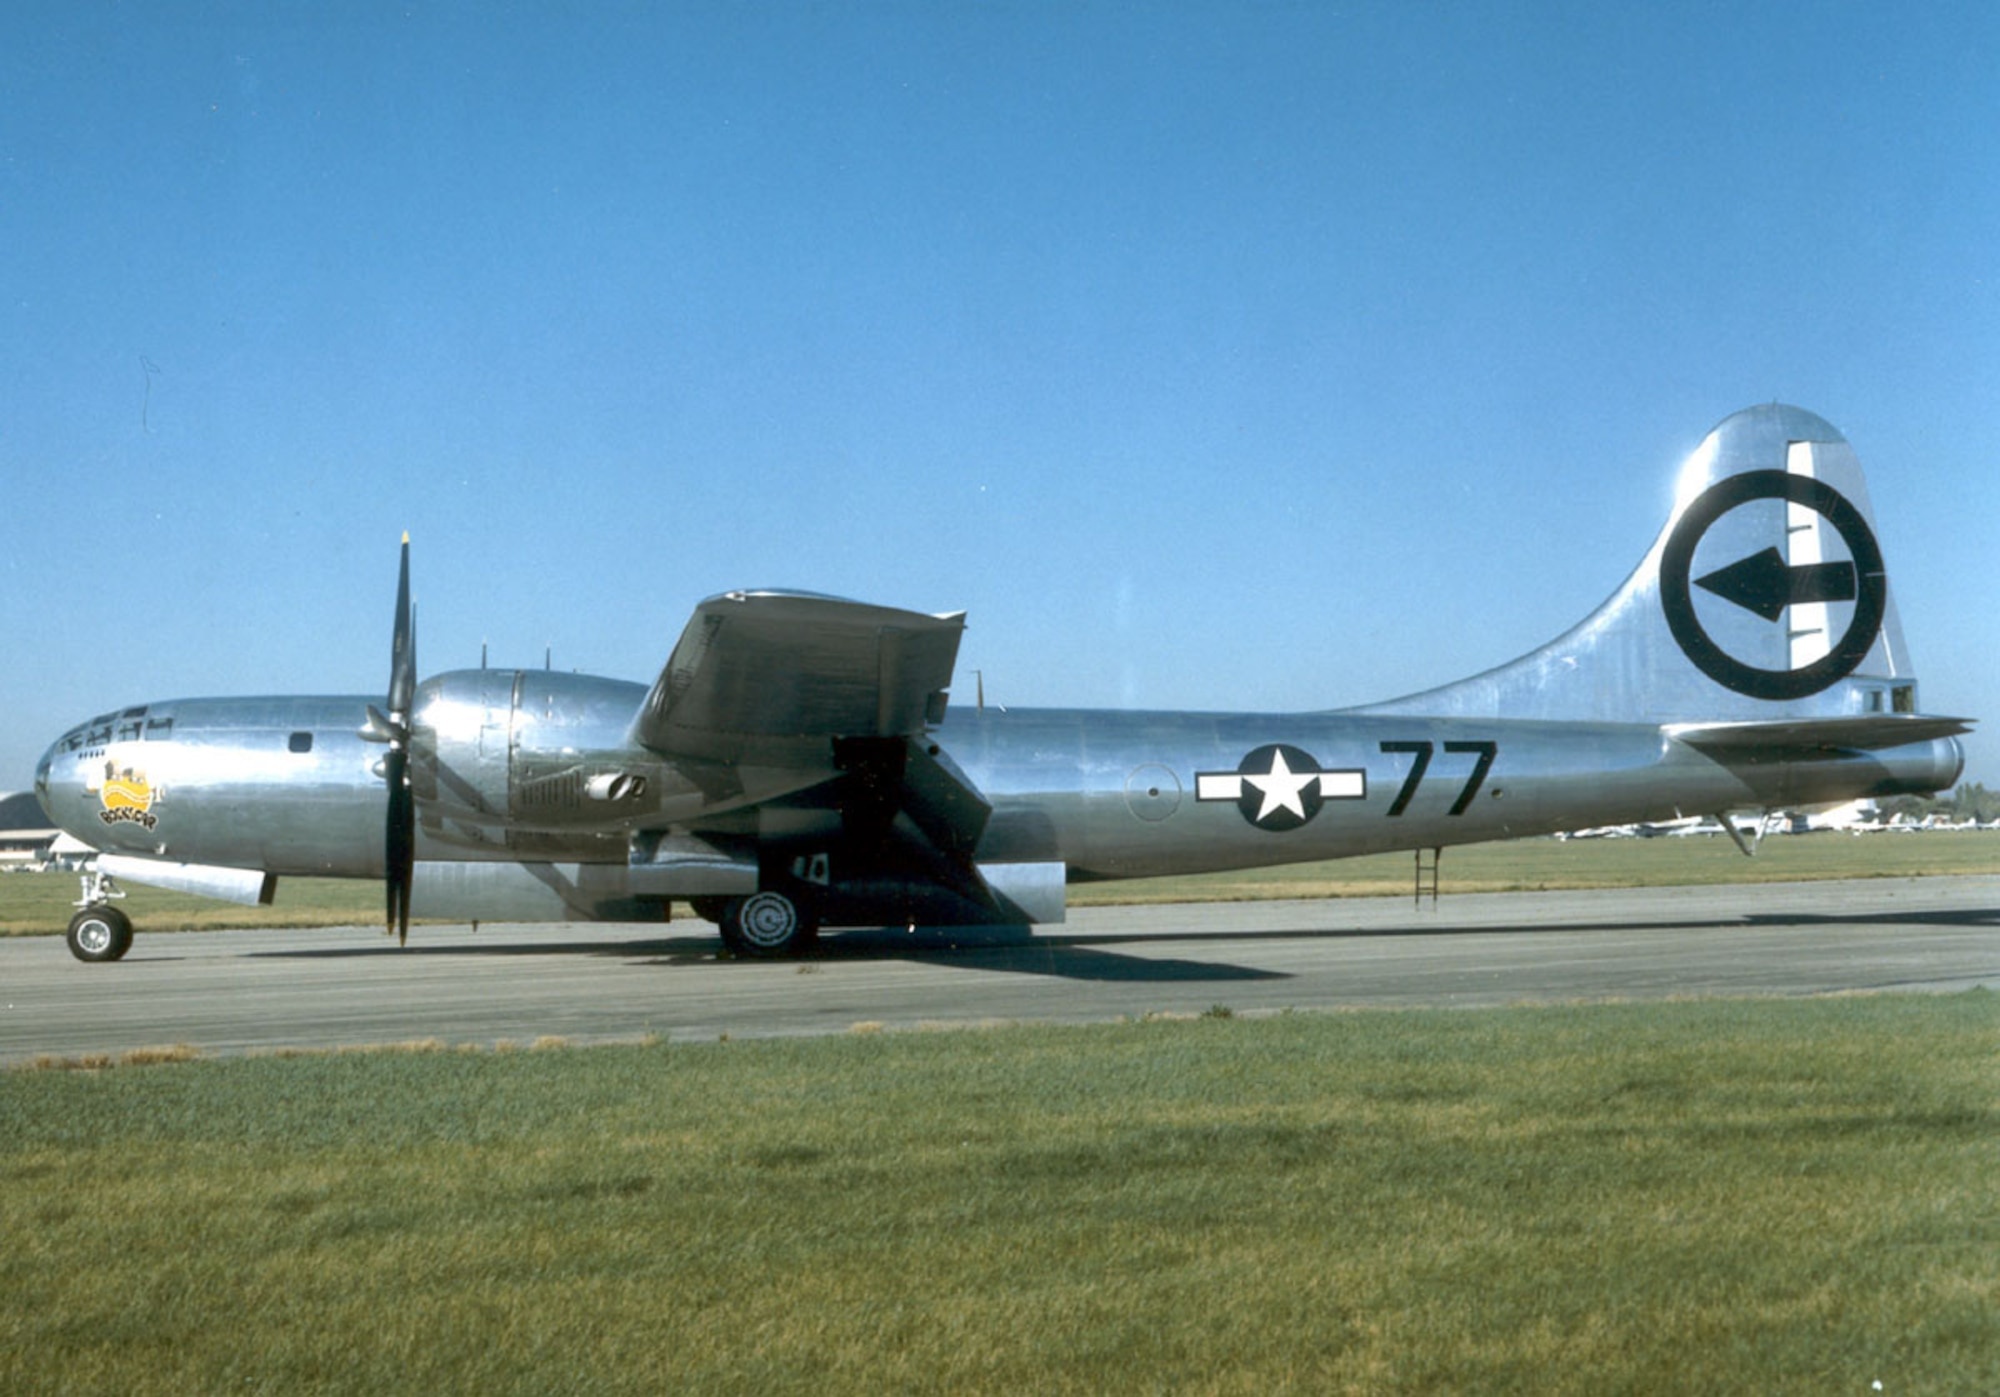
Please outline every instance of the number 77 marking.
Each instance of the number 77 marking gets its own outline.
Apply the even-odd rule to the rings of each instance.
[[[1414,757],[1410,770],[1387,813],[1390,818],[1403,815],[1426,774],[1436,745],[1429,740],[1383,741],[1379,749],[1386,754],[1408,754]],[[1498,744],[1492,741],[1448,741],[1443,744],[1445,754],[1477,754],[1478,759],[1464,786],[1447,812],[1448,816],[1463,816],[1486,779],[1497,756]]]

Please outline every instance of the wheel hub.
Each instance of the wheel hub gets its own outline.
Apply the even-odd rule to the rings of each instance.
[[[761,891],[747,899],[742,906],[738,917],[741,936],[745,942],[759,949],[770,950],[782,948],[796,935],[799,922],[797,910],[789,899],[780,894]]]

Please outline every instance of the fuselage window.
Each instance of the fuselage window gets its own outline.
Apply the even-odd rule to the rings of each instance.
[[[291,753],[309,753],[313,746],[313,733],[309,731],[300,731],[291,733],[288,745]]]

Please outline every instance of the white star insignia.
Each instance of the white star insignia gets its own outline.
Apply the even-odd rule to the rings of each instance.
[[[1289,810],[1302,821],[1307,817],[1300,793],[1308,786],[1319,780],[1319,773],[1295,773],[1290,770],[1281,751],[1273,751],[1271,769],[1263,775],[1244,773],[1243,779],[1262,792],[1264,798],[1255,820],[1261,822],[1280,809]]]

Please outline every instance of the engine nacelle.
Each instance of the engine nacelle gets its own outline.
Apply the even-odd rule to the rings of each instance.
[[[627,682],[544,671],[479,670],[441,674],[420,685],[413,715],[411,779],[423,828],[431,838],[463,846],[549,852],[562,848],[545,837],[608,835],[672,822],[701,810],[704,793],[664,761],[629,742],[629,727],[646,690]]]
[[[662,920],[669,900],[745,896],[758,888],[758,866],[755,860],[695,837],[643,839],[627,864],[505,861],[419,861],[414,867],[412,909],[418,916],[473,921],[625,921]]]
[[[483,670],[442,674],[420,685],[413,713],[410,780],[420,811],[431,817],[480,825],[503,825],[513,805],[511,787],[517,692],[523,675],[514,671]]]

